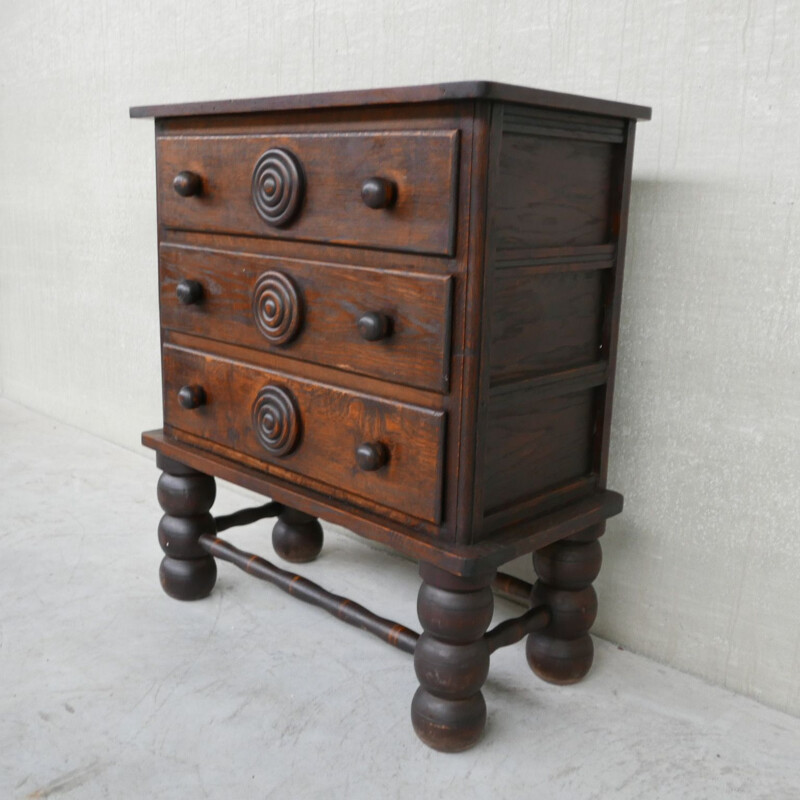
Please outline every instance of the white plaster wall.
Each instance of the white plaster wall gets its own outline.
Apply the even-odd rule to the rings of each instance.
[[[0,7],[0,387],[5,396],[136,450],[140,431],[160,422],[153,145],[152,122],[128,120],[128,105],[482,78],[650,104],[655,120],[639,126],[622,326],[610,484],[626,494],[626,513],[609,524],[597,632],[630,648],[800,715],[800,391],[800,272],[796,205],[800,175],[800,5],[792,0],[734,0],[490,2],[342,0],[261,0],[173,2],[1,0]]]

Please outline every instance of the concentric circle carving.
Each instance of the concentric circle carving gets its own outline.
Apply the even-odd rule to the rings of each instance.
[[[274,456],[284,456],[292,452],[298,443],[300,428],[299,410],[293,397],[285,388],[275,385],[267,385],[259,391],[252,408],[252,421],[257,437],[264,448]]]
[[[272,344],[283,345],[292,340],[299,332],[302,322],[302,299],[292,280],[283,273],[275,271],[267,271],[258,278],[254,287],[252,301],[252,311],[256,325],[262,335]]]
[[[264,153],[258,160],[253,171],[251,190],[253,202],[258,213],[268,224],[278,227],[286,225],[294,218],[302,203],[304,192],[304,178],[300,162],[290,151],[280,148],[272,148]]]

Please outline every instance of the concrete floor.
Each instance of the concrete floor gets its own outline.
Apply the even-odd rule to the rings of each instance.
[[[416,686],[411,658],[222,563],[215,593],[204,601],[186,604],[167,599],[158,586],[156,470],[152,461],[0,399],[0,537],[2,544],[0,599],[0,798],[265,798],[543,797],[549,800],[591,798],[800,798],[800,720],[597,640],[595,668],[581,685],[561,688],[542,683],[527,669],[521,644],[496,652],[485,694],[491,716],[484,741],[469,753],[447,756],[428,750],[414,737],[407,708]],[[415,628],[415,565],[329,527],[322,557],[299,571],[321,584]],[[231,541],[270,557],[269,522],[229,532]],[[223,514],[250,503],[241,492],[221,485],[216,510]],[[499,600],[497,619],[520,613],[520,607]]]

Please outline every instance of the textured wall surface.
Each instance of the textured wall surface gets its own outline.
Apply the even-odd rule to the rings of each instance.
[[[800,232],[796,208],[800,178],[800,5],[792,0],[603,2],[502,0],[486,2],[340,0],[151,2],[2,0],[0,21],[0,388],[7,397],[135,449],[140,431],[160,421],[153,144],[152,122],[128,120],[128,105],[480,78],[493,79],[653,105],[654,120],[639,126],[612,449],[611,485],[626,494],[626,513],[611,523],[604,541],[606,563],[598,585],[602,610],[595,631],[630,648],[800,715],[800,373]]]

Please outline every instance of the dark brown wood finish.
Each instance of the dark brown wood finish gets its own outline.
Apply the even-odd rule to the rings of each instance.
[[[162,325],[166,328],[220,341],[234,341],[244,346],[440,392],[446,391],[449,382],[452,277],[402,272],[400,259],[396,270],[343,267],[335,264],[263,257],[164,245],[160,256],[160,282]],[[178,290],[186,280],[197,283],[200,299],[187,305]]]
[[[172,427],[178,440],[184,432],[233,449],[260,462],[264,471],[290,479],[300,475],[399,510],[435,524],[441,517],[442,458],[444,426],[443,413],[385,401],[373,396],[352,392],[194,351],[166,345],[164,351],[165,422]],[[358,462],[357,451],[361,444],[379,442],[389,452],[384,467],[366,471]],[[184,382],[202,387],[206,400],[202,405],[188,409],[179,401]]]
[[[414,666],[420,685],[412,701],[411,714],[413,725],[419,737],[432,748],[448,752],[456,752],[470,748],[481,738],[486,721],[486,706],[481,688],[488,674],[490,658],[490,645],[484,635],[491,621],[493,613],[493,596],[490,586],[493,575],[485,575],[477,580],[458,579],[431,566],[423,565],[420,570],[423,582],[420,588],[417,605],[419,618],[424,631],[417,644],[414,654]]]
[[[132,109],[132,116],[156,115],[160,288],[165,426],[143,438],[165,464],[164,505],[165,590],[177,597],[200,597],[212,590],[214,555],[289,590],[299,579],[214,537],[212,475],[273,497],[268,505],[219,518],[220,529],[277,514],[273,546],[286,561],[311,561],[322,549],[321,519],[337,523],[421,561],[421,638],[310,584],[302,597],[413,652],[420,686],[411,708],[414,727],[425,743],[444,751],[462,750],[478,741],[487,713],[481,690],[492,651],[528,636],[528,659],[535,672],[556,683],[580,679],[592,663],[589,630],[597,605],[591,584],[600,566],[599,534],[606,519],[621,510],[622,498],[605,486],[635,119],[650,117],[646,108],[498,84],[471,83]],[[540,581],[530,591],[534,609],[490,631],[492,586],[518,596],[529,587],[495,570],[513,557],[532,552]],[[196,513],[173,498],[181,494],[199,506]]]
[[[287,507],[303,508],[307,513],[337,525],[346,526],[359,535],[387,546],[415,560],[437,565],[441,570],[456,576],[469,577],[497,567],[561,539],[574,535],[623,511],[623,497],[609,490],[595,493],[537,516],[524,526],[510,526],[494,535],[490,541],[481,541],[471,545],[454,544],[437,538],[434,532],[428,533],[423,525],[413,526],[378,513],[378,506],[366,510],[359,500],[358,504],[298,483],[296,479],[286,480],[278,476],[266,474],[261,468],[244,463],[240,458],[230,458],[210,450],[205,442],[198,446],[177,440],[160,429],[142,433],[142,442],[146,446],[173,459],[182,458],[187,465],[256,492],[269,496]]]
[[[613,380],[626,216],[634,122],[509,105],[494,108],[488,189],[494,222],[486,238],[487,282],[484,291],[484,326],[473,504],[472,540],[490,538],[498,529],[589,493],[604,485],[609,433],[611,384]]]
[[[473,143],[484,143],[480,120],[474,118],[472,107],[452,104],[431,104],[423,106],[394,106],[390,108],[341,109],[337,111],[162,119],[157,121],[157,135],[233,135],[245,133],[312,134],[323,132],[348,134],[381,130],[392,132],[458,130],[460,139],[457,188],[458,206],[455,257],[429,257],[408,252],[401,255],[390,251],[351,249],[333,245],[278,238],[243,237],[159,228],[161,243],[240,254],[261,255],[360,267],[396,272],[400,270],[424,277],[445,276],[451,277],[451,349],[449,385],[462,387],[465,372],[470,371],[474,353],[471,343],[462,344],[462,340],[474,327],[464,325],[465,299],[470,292],[478,299],[469,301],[469,306],[480,310],[479,285],[467,279],[473,271],[466,256],[472,249],[469,220],[472,206],[480,207],[480,196],[471,179],[472,171],[483,162]],[[409,390],[400,384],[389,384],[365,374],[352,372],[345,380],[350,388],[445,411],[445,462],[457,467],[445,472],[444,514],[434,531],[423,521],[412,522],[415,529],[448,540],[467,525],[460,520],[461,510],[469,505],[462,493],[457,492],[459,454],[470,433],[461,424],[461,412],[474,401],[468,391],[463,409],[460,390],[435,396]],[[326,368],[317,370],[310,361],[280,362],[302,338],[300,334],[283,347],[272,347],[269,359],[240,353],[241,348],[218,342],[201,341],[162,327],[162,338],[193,348],[223,351],[238,359],[254,360],[266,367],[285,369],[313,380],[339,384],[345,377]],[[391,519],[398,519],[395,511],[384,508],[380,512]],[[420,367],[426,356],[417,348],[417,362]],[[221,446],[214,444],[215,452],[229,455]],[[391,343],[391,336],[378,341],[385,346]]]
[[[550,611],[549,623],[544,629],[530,634],[527,639],[526,650],[529,664],[535,673],[548,682],[559,684],[570,684],[581,680],[589,671],[593,658],[593,642],[588,632],[594,622],[597,611],[597,596],[591,584],[599,573],[602,561],[601,547],[597,539],[603,532],[603,525],[589,528],[575,536],[554,543],[535,552],[533,556],[534,567],[539,578],[531,592],[531,606],[546,605]]]
[[[455,197],[459,141],[458,131],[422,131],[367,133],[319,133],[255,135],[169,135],[158,138],[158,197],[162,224],[167,228],[307,240],[445,255],[452,254],[455,220]],[[395,200],[373,208],[363,200],[363,185],[378,172],[381,179],[393,183]],[[175,177],[188,171],[202,179],[202,190],[186,196],[174,188]]]
[[[273,547],[280,557],[291,563],[304,563],[312,561],[320,554],[323,544],[323,530],[318,520],[312,516],[290,508],[286,508],[281,512],[272,532],[272,541]]]
[[[198,542],[210,556],[233,564],[245,572],[279,587],[285,592],[302,601],[321,608],[346,623],[377,636],[393,646],[406,652],[413,653],[417,644],[418,634],[402,625],[378,616],[362,606],[342,596],[334,595],[308,579],[279,568],[259,556],[242,551],[225,541],[205,533]]]
[[[201,116],[266,112],[283,112],[337,108],[361,108],[377,105],[422,104],[446,101],[476,100],[517,103],[546,108],[635,119],[651,119],[651,109],[647,107],[533,88],[488,81],[464,81],[446,83],[362,90],[301,94],[261,98],[132,107],[130,111],[131,117],[152,117]]]
[[[164,512],[158,527],[158,539],[164,553],[160,568],[160,578],[162,587],[167,594],[176,599],[185,600],[200,600],[211,592],[216,580],[216,566],[213,558],[209,557],[199,542],[201,536],[215,532],[214,518],[209,513],[216,496],[216,487],[214,478],[173,460],[159,453],[157,457],[157,464],[163,471],[158,483],[158,501]]]

